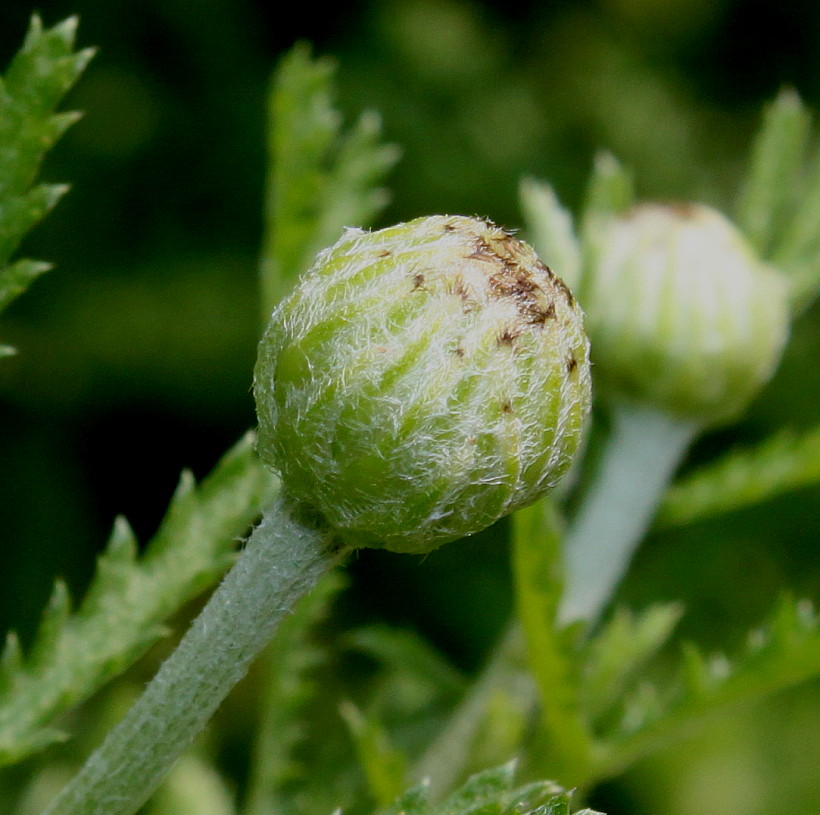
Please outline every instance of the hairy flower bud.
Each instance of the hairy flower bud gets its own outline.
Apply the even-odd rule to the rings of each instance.
[[[718,212],[703,205],[640,205],[622,217],[600,225],[594,237],[580,295],[586,311],[598,379],[619,393],[656,404],[673,414],[713,425],[731,418],[741,411],[774,371],[787,337],[789,321],[785,287],[779,275],[758,259],[736,228]]]
[[[409,552],[426,552],[447,541],[476,532],[548,491],[566,470],[577,447],[590,403],[588,348],[580,310],[572,294],[527,245],[491,223],[464,217],[432,216],[371,233],[349,228],[335,245],[322,253],[295,291],[276,309],[261,344],[255,375],[260,457],[280,472],[289,494],[316,510],[351,543]]]

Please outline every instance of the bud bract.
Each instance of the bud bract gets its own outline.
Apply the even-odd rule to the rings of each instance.
[[[672,414],[712,425],[736,416],[769,378],[778,362],[788,334],[789,319],[786,288],[780,276],[758,259],[739,231],[721,213],[702,205],[653,205],[639,205],[625,215],[598,224],[591,241],[580,295],[586,311],[597,380],[620,394],[656,404]]]
[[[423,553],[447,541],[479,531],[506,514],[535,500],[557,483],[577,449],[590,402],[588,347],[580,310],[572,294],[525,243],[491,223],[466,217],[432,216],[371,233],[349,228],[334,246],[324,251],[293,293],[276,309],[261,344],[255,375],[260,457],[280,473],[287,492],[319,513],[352,544]]]

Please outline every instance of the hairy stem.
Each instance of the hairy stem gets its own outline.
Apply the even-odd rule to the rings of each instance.
[[[622,402],[613,405],[610,437],[579,511],[571,523],[564,547],[564,576],[565,586],[558,619],[566,624],[581,619],[594,622],[605,609],[649,526],[659,503],[681,459],[700,428],[697,422],[678,419],[650,406]]]
[[[320,576],[338,562],[342,554],[328,532],[299,521],[285,500],[279,498],[256,529],[237,562],[170,657],[164,663],[139,700],[86,763],[81,771],[56,799],[43,815],[131,815],[145,802],[179,754],[202,729],[233,686],[244,676],[251,662],[268,641],[281,618],[287,614],[297,600],[314,585]]]

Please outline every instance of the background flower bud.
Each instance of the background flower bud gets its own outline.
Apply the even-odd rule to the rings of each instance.
[[[713,424],[728,420],[741,411],[773,373],[787,338],[789,321],[785,287],[779,275],[757,258],[737,229],[720,213],[703,205],[648,205],[637,206],[625,215],[597,226],[580,294],[586,310],[597,379],[618,393],[657,404],[672,414]]]
[[[287,491],[319,512],[352,543],[423,553],[447,541],[479,531],[506,514],[535,500],[557,483],[576,451],[590,402],[588,347],[580,311],[572,294],[527,245],[491,223],[464,217],[431,216],[371,233],[349,228],[335,245],[322,253],[296,290],[276,309],[261,344],[255,376],[260,456],[281,473]]]

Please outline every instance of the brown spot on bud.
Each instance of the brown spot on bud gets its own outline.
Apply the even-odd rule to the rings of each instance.
[[[497,340],[497,345],[512,345],[515,340],[519,337],[521,332],[514,327],[506,327],[499,336]]]
[[[539,259],[535,265],[535,269],[547,276],[555,287],[561,292],[569,306],[573,307],[575,302],[573,294],[564,282],[545,264]]]
[[[577,368],[577,360],[574,355],[570,355],[566,361],[566,369],[568,374],[572,374]]]

